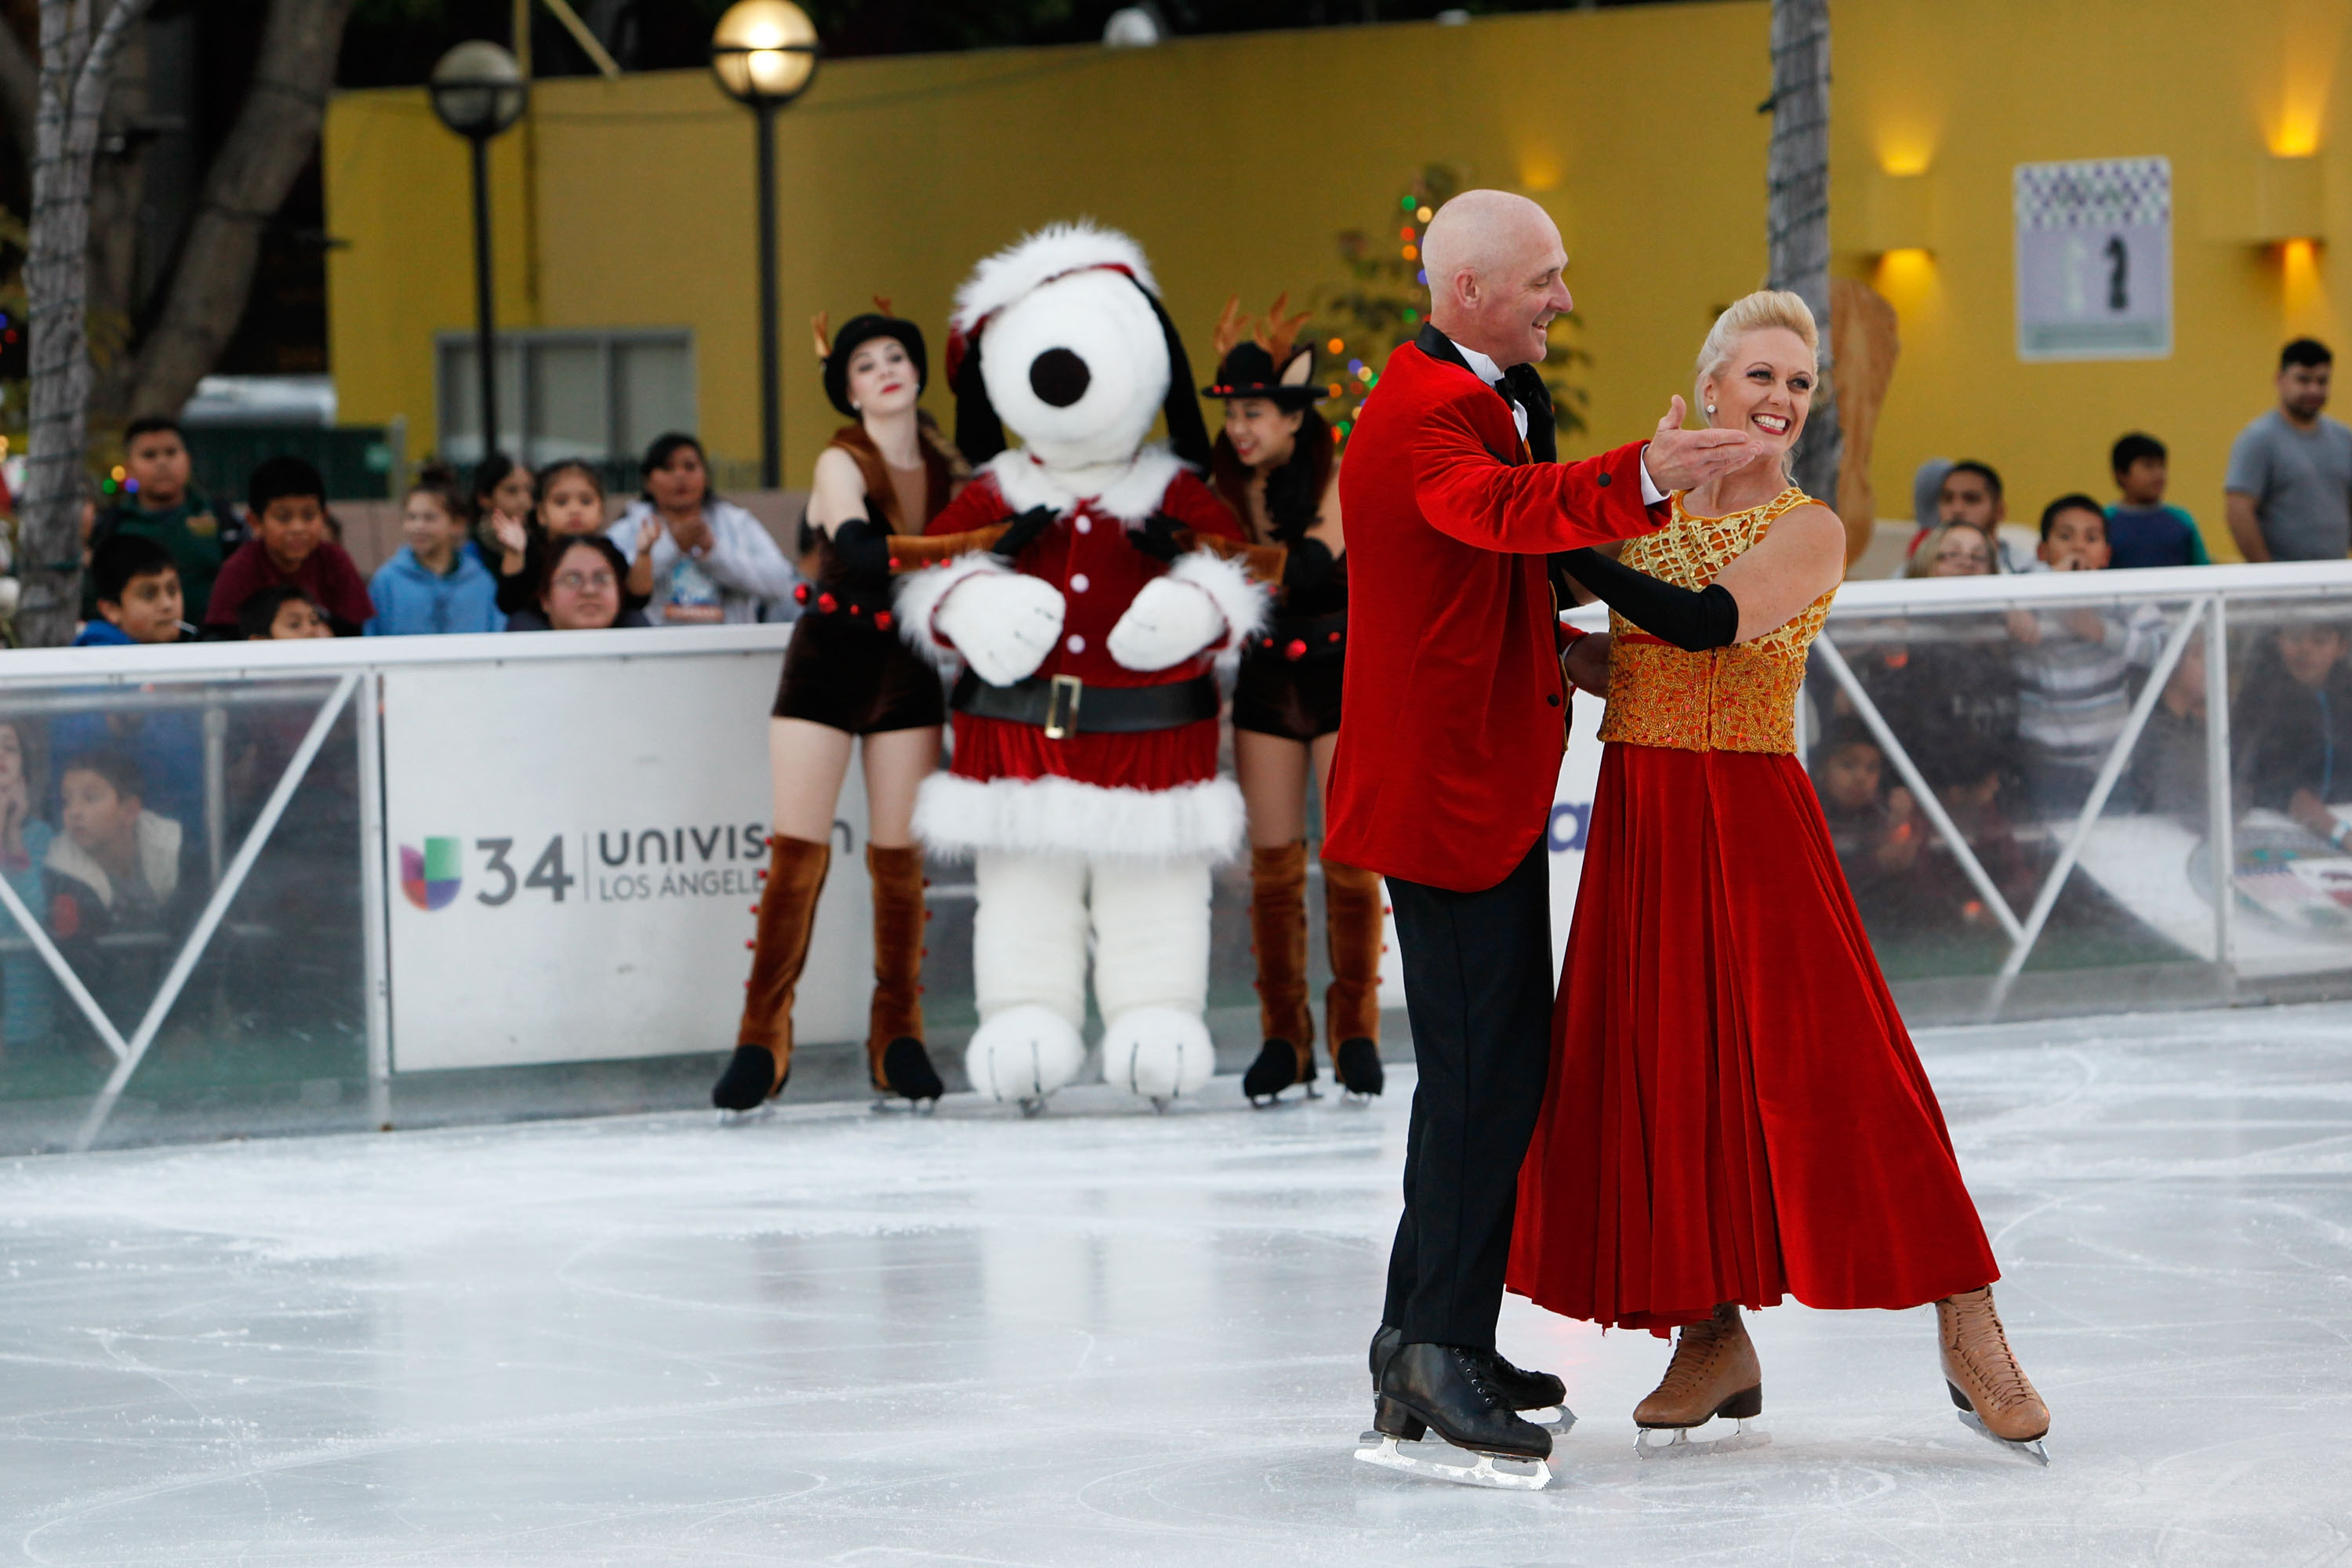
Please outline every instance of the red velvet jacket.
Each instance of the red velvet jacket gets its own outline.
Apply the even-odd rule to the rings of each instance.
[[[1467,369],[1406,343],[1391,354],[1349,442],[1339,480],[1349,564],[1350,624],[1341,720],[1328,787],[1325,854],[1338,861],[1456,891],[1492,888],[1519,863],[1547,824],[1564,745],[1567,695],[1545,555],[1651,531],[1664,517],[1643,506],[1639,443],[1570,465],[1529,462],[1507,402]]]

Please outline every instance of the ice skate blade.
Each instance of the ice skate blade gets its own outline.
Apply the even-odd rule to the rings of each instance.
[[[1378,1096],[1376,1094],[1349,1089],[1343,1089],[1340,1098],[1343,1104],[1352,1107],[1369,1107]]]
[[[928,1116],[935,1112],[938,1101],[934,1099],[914,1100],[905,1100],[886,1093],[876,1096],[870,1107],[875,1114],[907,1114],[916,1116]]]
[[[1711,1454],[1723,1454],[1768,1446],[1771,1440],[1769,1430],[1764,1427],[1761,1416],[1737,1420],[1735,1431],[1720,1437],[1693,1440],[1687,1428],[1643,1428],[1637,1433],[1636,1456],[1643,1459],[1679,1458]]]
[[[1551,1431],[1557,1436],[1566,1435],[1578,1421],[1574,1412],[1564,1405],[1523,1409],[1517,1412],[1521,1419]]]
[[[773,1114],[774,1108],[773,1101],[769,1101],[747,1110],[718,1110],[715,1114],[718,1124],[722,1127],[737,1126],[766,1119]]]
[[[1538,1490],[1549,1486],[1554,1476],[1548,1461],[1470,1453],[1441,1441],[1412,1444],[1414,1448],[1427,1447],[1441,1453],[1456,1455],[1475,1463],[1457,1464],[1403,1451],[1397,1437],[1368,1430],[1361,1435],[1354,1458],[1365,1463],[1449,1483],[1500,1489]]]
[[[1025,1119],[1034,1119],[1044,1111],[1046,1102],[1043,1096],[1019,1098],[1018,1104],[1022,1116]]]
[[[2002,1438],[1990,1432],[1979,1415],[1971,1410],[1956,1412],[1959,1422],[2000,1447],[2014,1452],[2044,1468],[2050,1464],[2043,1439],[2038,1438],[2026,1441],[2017,1441]]]

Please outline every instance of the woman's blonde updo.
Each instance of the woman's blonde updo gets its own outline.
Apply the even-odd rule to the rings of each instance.
[[[1705,408],[1704,383],[1727,368],[1739,342],[1753,331],[1779,328],[1797,334],[1818,363],[1819,337],[1815,318],[1801,296],[1787,290],[1759,290],[1734,302],[1718,316],[1699,351],[1695,384],[1696,404]]]

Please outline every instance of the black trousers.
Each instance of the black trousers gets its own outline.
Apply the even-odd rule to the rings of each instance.
[[[1549,1069],[1553,986],[1550,952],[1548,835],[1541,834],[1519,865],[1496,887],[1465,894],[1390,878],[1386,880],[1398,934],[1418,1079],[1412,1109],[1403,1180],[1404,1208],[1391,1253],[1383,1321],[1401,1330],[1403,1341],[1491,1349],[1502,1297],[1519,1170],[1540,1109]]]

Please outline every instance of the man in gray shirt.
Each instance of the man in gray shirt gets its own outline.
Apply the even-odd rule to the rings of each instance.
[[[2232,537],[2247,561],[2343,560],[2352,550],[2352,428],[2322,414],[2328,396],[2332,353],[2323,343],[2303,337],[2283,349],[2276,381],[2280,405],[2252,422],[2233,442],[2225,479],[2227,520]]]

